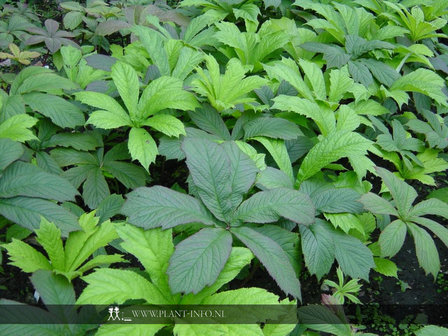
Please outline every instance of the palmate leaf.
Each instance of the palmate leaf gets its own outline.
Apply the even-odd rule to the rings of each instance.
[[[183,90],[183,82],[179,78],[164,76],[156,79],[149,84],[142,93],[138,107],[139,111],[139,115],[143,118],[153,115],[157,112],[169,108],[184,110],[193,110],[199,106],[196,99],[193,94],[187,91]]]
[[[220,220],[228,222],[232,219],[232,213],[241,202],[243,195],[250,187],[254,183],[257,170],[256,166],[248,156],[241,152],[235,143],[230,142],[219,145],[209,140],[196,138],[185,138],[182,146],[187,158],[186,162],[201,199],[210,211]]]
[[[61,270],[65,270],[65,253],[63,247],[60,230],[52,223],[42,218],[39,229],[36,230],[37,239],[36,239],[46,252],[51,263],[52,268]]]
[[[55,53],[60,49],[62,45],[71,45],[79,48],[78,44],[69,39],[75,36],[74,34],[66,31],[59,30],[59,23],[51,19],[47,19],[45,22],[45,29],[36,27],[31,27],[27,30],[35,35],[26,40],[25,43],[27,45],[31,45],[38,44],[44,41],[46,46],[51,53]]]
[[[405,182],[401,180],[389,171],[381,167],[377,167],[376,170],[378,174],[383,180],[384,184],[386,185],[390,192],[395,202],[396,207],[400,216],[405,218],[408,214],[411,208],[414,201],[417,197],[417,192],[410,186]]]
[[[266,80],[258,76],[251,76],[245,77],[246,71],[239,60],[235,59],[231,59],[227,64],[225,74],[220,74],[219,66],[214,56],[205,56],[207,71],[197,68],[198,77],[192,83],[196,92],[207,97],[211,105],[220,112],[232,108],[237,104],[249,103],[256,100],[247,95],[254,90],[266,84]]]
[[[75,93],[75,97],[84,104],[87,104],[100,109],[100,110],[93,112],[87,122],[96,126],[97,127],[105,129],[109,129],[132,125],[130,117],[117,101],[105,94],[88,91]]]
[[[229,257],[232,246],[232,235],[226,230],[218,228],[204,228],[199,232],[184,240],[176,246],[176,250],[172,256],[167,272],[169,279],[170,288],[174,294],[181,292],[196,294],[206,286],[210,286],[214,283]]]

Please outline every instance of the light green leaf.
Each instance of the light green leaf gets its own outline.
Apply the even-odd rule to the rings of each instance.
[[[9,264],[19,267],[22,271],[31,273],[37,270],[42,269],[51,270],[52,267],[44,255],[22,241],[12,238],[12,243],[1,245],[8,251],[10,262]]]
[[[396,80],[390,88],[390,91],[398,90],[418,92],[426,95],[435,100],[439,104],[446,106],[447,104],[446,99],[446,95],[442,91],[444,84],[444,80],[435,72],[428,69],[420,68],[408,74],[403,76]]]
[[[174,246],[172,242],[172,230],[153,229],[144,231],[131,225],[117,226],[116,229],[120,237],[124,242],[120,244],[127,252],[131,253],[138,258],[141,263],[149,274],[151,278],[152,283],[162,290],[167,299],[171,299],[170,289],[168,285],[168,279],[166,273],[169,263],[170,258],[174,251]]]
[[[398,278],[397,273],[398,269],[396,264],[392,261],[387,259],[374,257],[374,261],[376,266],[375,266],[374,270],[379,273],[383,275]]]
[[[95,271],[95,272],[81,278],[89,284],[83,291],[75,304],[101,304],[105,305],[112,304],[123,304],[125,301],[135,299],[133,300],[143,299],[150,304],[169,304],[156,287],[146,279],[134,272],[127,270],[123,270],[102,268]]]
[[[448,329],[438,326],[432,325],[428,325],[417,331],[415,333],[416,336],[448,336]]]
[[[324,100],[326,99],[326,88],[323,74],[321,70],[316,63],[311,62],[304,59],[300,59],[299,64],[310,83],[314,94],[317,99]]]
[[[37,139],[36,137],[30,129],[32,127],[36,124],[38,120],[26,114],[17,114],[7,119],[2,123],[0,125],[0,138],[8,138],[15,141],[24,142],[30,140]]]
[[[252,102],[256,99],[248,96],[249,93],[265,84],[267,80],[258,76],[251,76],[245,77],[246,70],[238,59],[232,58],[227,64],[225,74],[220,74],[219,65],[214,56],[205,56],[207,71],[197,68],[198,77],[191,82],[196,92],[207,97],[211,105],[221,112],[221,111],[232,108],[237,104],[248,103]]]
[[[365,208],[373,213],[378,214],[388,214],[396,216],[398,216],[398,214],[396,210],[390,202],[379,196],[370,192],[366,194],[365,194],[361,197],[360,201],[364,206]]]
[[[166,229],[177,225],[198,222],[208,225],[213,225],[213,220],[205,208],[199,201],[192,197],[161,186],[154,186],[150,188],[143,187],[135,190],[127,195],[127,200],[122,209],[122,213],[129,217],[129,223],[148,229],[160,226]]]
[[[329,164],[340,159],[340,158],[348,156],[353,157],[360,156],[364,156],[371,145],[371,141],[357,133],[346,131],[333,131],[325,137],[311,149],[305,157],[300,167],[297,178],[297,182],[302,182],[315,174]]]
[[[308,100],[313,101],[313,95],[311,91],[304,81],[301,75],[298,67],[294,60],[289,58],[282,58],[282,60],[276,62],[271,65],[264,65],[264,69],[265,69],[267,73],[269,78],[273,78],[280,82],[284,80],[293,86],[298,92],[300,94]]]
[[[147,131],[142,128],[138,128],[132,127],[129,135],[128,148],[133,160],[138,160],[144,168],[148,171],[150,164],[154,162],[156,157],[158,153],[157,145],[152,137]]]
[[[385,169],[380,167],[376,167],[376,171],[383,181],[389,190],[395,202],[399,214],[404,217],[408,215],[411,209],[412,205],[414,201],[417,197],[417,193],[414,188],[413,188],[405,182],[401,180],[391,172]]]
[[[116,62],[111,68],[111,76],[116,87],[131,117],[131,118],[137,115],[137,108],[139,93],[139,82],[137,72],[129,65],[125,63],[121,62]]]
[[[429,229],[448,247],[448,228],[430,219],[423,217],[416,217],[418,218],[413,218],[413,222],[417,223]]]
[[[350,77],[346,67],[339,69],[334,69],[330,71],[330,83],[329,100],[333,102],[339,102],[344,96],[353,86],[354,82]]]
[[[282,188],[286,188],[293,189],[294,185],[290,177],[289,177],[282,171],[271,167],[267,167],[267,168],[260,172],[257,177],[257,186],[263,190],[268,189]]]
[[[105,94],[94,92],[85,91],[81,92],[75,93],[76,98],[83,103],[101,109],[92,113],[87,121],[87,123],[95,125],[97,127],[105,129],[109,129],[133,125],[128,115],[126,112],[117,101]]]
[[[94,257],[84,264],[79,268],[78,268],[76,272],[80,274],[82,274],[89,270],[94,268],[98,266],[102,266],[106,265],[107,266],[113,263],[118,263],[122,262],[123,263],[128,262],[128,261],[118,254],[112,254],[108,255],[98,255]]]
[[[322,105],[318,105],[316,102],[301,98],[293,96],[280,95],[280,96],[273,98],[274,104],[272,107],[274,109],[278,109],[284,111],[297,113],[313,120],[319,128],[323,135],[329,134],[335,127],[335,116],[334,112],[330,109]]]
[[[61,231],[57,228],[55,224],[50,222],[43,218],[42,219],[40,226],[36,231],[37,238],[36,239],[39,243],[45,250],[51,262],[52,268],[58,270],[65,270],[65,253],[63,247],[61,236]]]
[[[220,228],[205,228],[184,240],[177,245],[174,253],[171,258],[167,273],[169,277],[169,284],[172,292],[177,293],[182,292],[187,293],[191,292],[195,294],[202,290],[206,286],[210,286],[215,282],[227,261],[230,255],[232,244],[232,236],[228,231]]]
[[[151,127],[162,133],[166,134],[167,136],[178,137],[182,134],[182,135],[186,135],[184,126],[182,122],[178,119],[170,115],[164,114],[157,114],[145,121],[143,125]]]
[[[200,106],[192,93],[183,90],[183,81],[177,78],[164,76],[153,81],[146,87],[141,96],[138,108],[139,108],[139,113],[142,118],[145,118],[165,109],[170,108],[184,110],[196,110],[194,109]]]
[[[425,200],[419,203],[412,208],[409,214],[411,216],[434,215],[440,216],[444,218],[448,218],[448,203],[447,203],[435,198],[430,198],[432,199]]]

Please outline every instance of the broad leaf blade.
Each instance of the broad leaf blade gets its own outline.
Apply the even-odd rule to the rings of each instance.
[[[297,298],[301,299],[300,283],[291,264],[287,255],[281,247],[275,242],[269,238],[247,227],[240,227],[236,228],[232,228],[232,233],[246,245],[250,249],[266,268],[269,273],[285,293],[290,294]]]
[[[208,225],[213,225],[214,222],[209,214],[199,201],[192,197],[161,186],[156,186],[149,188],[144,187],[139,188],[127,195],[127,200],[122,209],[122,213],[129,217],[129,222],[133,224],[147,229],[161,226],[166,229],[177,225],[198,222]]]
[[[210,286],[215,282],[227,261],[231,252],[232,244],[232,236],[227,230],[216,228],[205,228],[178,244],[174,253],[171,258],[167,272],[169,276],[169,281],[170,287],[173,293],[177,293],[181,292],[188,293],[192,292],[196,294],[206,286]]]

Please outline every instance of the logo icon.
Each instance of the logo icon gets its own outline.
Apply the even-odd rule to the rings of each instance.
[[[113,321],[117,320],[121,320],[119,316],[119,307],[117,306],[115,307],[111,307],[108,309],[109,315],[108,321],[112,320]]]

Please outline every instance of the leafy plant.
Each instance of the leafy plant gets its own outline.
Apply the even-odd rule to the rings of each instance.
[[[130,158],[126,148],[126,144],[119,144],[114,147],[105,154],[103,146],[93,153],[71,149],[53,149],[50,156],[62,167],[74,166],[74,167],[64,171],[62,175],[77,189],[82,185],[83,189],[82,197],[84,202],[89,208],[94,209],[106,198],[110,195],[109,185],[104,177],[114,177],[119,181],[127,188],[136,188],[144,185],[147,178],[147,175],[144,169],[131,163],[122,161]]]
[[[148,126],[169,136],[178,136],[185,133],[184,127],[181,121],[169,114],[159,112],[168,108],[174,108],[182,110],[191,110],[198,106],[194,95],[182,89],[182,81],[173,77],[163,76],[151,82],[143,91],[139,98],[139,79],[136,71],[131,66],[118,61],[112,68],[111,77],[126,107],[127,111],[114,99],[105,94],[85,91],[76,93],[77,99],[84,103],[100,109],[93,112],[87,122],[99,128],[110,129],[126,126],[131,128],[129,135],[128,148],[132,158],[138,160],[145,169],[154,161],[158,152],[156,144],[153,138],[143,127]]]
[[[19,160],[24,153],[24,149],[22,145],[9,139],[0,139],[0,144],[2,155],[0,162],[0,214],[6,218],[28,229],[32,230],[38,227],[42,216],[50,221],[54,222],[61,231],[63,236],[67,236],[69,232],[75,230],[79,227],[75,215],[52,200],[61,201],[74,200],[74,196],[78,194],[75,188],[65,179],[56,175],[48,173],[32,164],[24,162]]]
[[[132,224],[148,229],[160,226],[165,229],[184,224],[199,222],[206,226],[200,231],[177,245],[168,269],[170,287],[174,293],[197,293],[205,287],[215,282],[228,259],[232,244],[233,236],[248,246],[266,268],[284,292],[300,298],[300,284],[286,252],[278,239],[288,239],[290,233],[278,227],[272,227],[272,235],[267,235],[264,230],[244,223],[275,223],[282,217],[304,225],[310,225],[314,220],[314,208],[307,196],[297,191],[281,188],[256,193],[243,202],[243,198],[255,180],[257,169],[254,163],[232,141],[219,145],[209,140],[197,138],[185,138],[183,146],[191,176],[193,197],[159,186],[138,189],[128,195],[128,199],[122,210]]]
[[[73,308],[76,301],[76,295],[72,284],[63,277],[48,270],[39,270],[34,272],[30,279],[32,284],[39,296],[46,309],[24,304],[16,301],[4,299],[0,299],[0,303],[5,314],[2,325],[2,332],[6,334],[30,334],[41,333],[47,335],[55,336],[63,334],[78,335],[85,335],[88,330],[92,329],[92,325],[81,323],[89,320],[93,313],[91,307],[81,307],[78,312]],[[16,324],[11,324],[12,321],[23,321],[26,323]],[[8,310],[8,305],[13,308]],[[36,321],[42,322],[36,325]],[[22,309],[13,309],[18,307]]]
[[[0,52],[0,59],[10,59],[18,62],[22,64],[26,65],[30,64],[30,59],[36,58],[40,56],[40,53],[36,52],[24,51],[20,51],[19,47],[13,43],[12,43],[8,46],[12,54],[8,53]]]
[[[341,269],[337,267],[337,271],[336,271],[338,279],[338,283],[335,282],[328,279],[324,280],[323,284],[333,288],[333,292],[332,296],[336,298],[339,304],[343,305],[346,298],[352,302],[357,304],[361,304],[361,302],[356,296],[359,292],[362,286],[358,284],[359,279],[353,279],[344,284],[344,275]]]
[[[273,21],[265,21],[260,27],[257,33],[253,32],[241,32],[235,24],[227,22],[220,22],[216,24],[218,31],[215,35],[219,41],[228,47],[219,49],[230,59],[237,55],[243,66],[252,66],[251,72],[257,72],[262,70],[262,62],[267,62],[272,54],[283,47],[289,40],[289,36],[282,31],[272,31]]]
[[[378,40],[366,40],[356,35],[345,35],[344,49],[337,45],[327,44],[316,42],[307,42],[301,47],[311,52],[323,53],[323,57],[326,61],[327,67],[332,68],[334,67],[339,68],[347,64],[350,73],[353,79],[367,87],[374,83],[373,76],[382,84],[389,86],[393,84],[399,77],[398,73],[391,67],[383,62],[374,59],[370,57],[364,56],[368,53],[378,49],[392,49],[395,47],[390,43]]]
[[[25,17],[16,14],[8,18],[8,20],[0,20],[0,48],[3,49],[7,48],[9,44],[14,42],[15,39],[22,41],[28,36],[27,31],[30,28],[35,26],[29,22]]]
[[[37,236],[36,240],[43,248],[47,254],[48,258],[23,241],[13,239],[11,243],[2,245],[8,252],[11,261],[10,264],[19,267],[23,272],[32,273],[38,270],[50,270],[56,274],[62,275],[69,281],[71,281],[85,272],[93,268],[103,265],[107,265],[118,262],[125,262],[120,254],[111,254],[113,255],[101,254],[97,255],[87,262],[85,262],[93,253],[118,237],[115,231],[114,226],[109,220],[98,226],[99,217],[95,217],[95,211],[87,214],[83,214],[79,219],[79,226],[82,230],[78,231],[74,231],[70,233],[64,245],[61,236],[61,230],[54,224],[42,218],[39,228],[35,230]]]
[[[125,250],[135,255],[146,270],[144,274],[150,275],[151,281],[134,271],[121,269],[99,269],[83,278],[88,284],[78,299],[76,304],[121,304],[131,300],[139,300],[146,304],[159,305],[185,305],[260,304],[272,305],[285,304],[294,304],[294,301],[285,300],[279,303],[279,297],[263,289],[254,287],[223,291],[216,293],[223,286],[237,276],[243,267],[249,264],[254,255],[247,249],[242,247],[232,247],[221,272],[210,286],[192,294],[182,295],[171,292],[169,285],[169,279],[166,272],[169,267],[169,261],[174,252],[171,229],[162,231],[161,229],[142,230],[131,225],[117,225],[116,230],[123,241],[121,245]],[[184,324],[180,323],[174,325],[173,331],[176,335],[207,334],[217,331],[227,335],[239,335],[248,331],[255,334],[261,333],[261,327],[256,324],[216,324],[212,325],[202,324]],[[155,335],[158,331],[167,326],[163,324],[143,324],[131,325],[106,323],[100,327],[97,334],[101,335],[120,332],[125,333],[137,331],[146,335]],[[278,335],[286,335],[296,326],[288,324],[279,330]],[[261,323],[270,315],[267,311],[264,317],[259,316]],[[276,325],[267,325],[262,329],[267,331]]]
[[[207,97],[210,104],[219,111],[222,112],[235,107],[238,104],[246,104],[254,102],[255,98],[248,97],[249,93],[265,84],[266,80],[258,76],[252,76],[244,77],[247,71],[238,59],[232,59],[227,63],[225,73],[221,75],[218,63],[213,56],[207,55],[205,58],[207,71],[197,67],[197,78],[192,83],[195,91],[200,94]],[[252,106],[248,105],[249,109]]]
[[[413,204],[417,196],[416,190],[398,178],[392,173],[383,168],[376,168],[378,175],[382,178],[392,197],[393,202],[388,201],[381,197],[372,193],[364,194],[360,201],[364,204],[365,208],[374,213],[379,214],[391,215],[397,218],[385,227],[381,233],[379,240],[379,244],[382,256],[392,257],[399,252],[403,244],[408,231],[413,237],[417,256],[420,266],[424,269],[426,274],[431,273],[435,278],[440,268],[440,262],[438,253],[432,237],[425,229],[429,230],[440,239],[448,246],[448,229],[435,221],[423,216],[428,215],[434,215],[444,217],[448,217],[448,204],[434,198],[426,200],[414,205]]]
[[[417,6],[412,7],[411,12],[403,5],[399,3],[398,4],[386,1],[385,4],[395,11],[395,16],[388,13],[383,14],[397,25],[408,29],[410,38],[414,41],[418,41],[423,39],[437,37],[446,37],[446,35],[435,32],[445,26],[447,21],[440,17],[430,21],[425,20],[425,15],[422,9]]]
[[[45,29],[41,28],[35,27],[28,28],[28,31],[34,35],[26,40],[25,43],[27,45],[32,45],[39,44],[44,42],[47,48],[51,53],[55,53],[60,49],[62,45],[70,45],[76,47],[80,46],[75,42],[70,39],[75,36],[71,33],[63,30],[59,30],[59,23],[51,19],[47,19],[45,22]]]
[[[46,68],[34,66],[29,66],[22,70],[15,78],[10,85],[9,94],[0,91],[1,98],[0,102],[1,106],[0,122],[8,123],[3,127],[8,128],[9,132],[24,134],[28,135],[23,139],[18,141],[25,141],[35,138],[28,132],[24,133],[23,128],[29,128],[35,124],[35,119],[25,113],[27,104],[34,111],[38,112],[44,116],[50,118],[57,126],[73,128],[85,123],[84,115],[80,109],[75,105],[59,96],[64,94],[64,90],[73,90],[79,88],[76,84]],[[64,110],[63,114],[59,113],[60,110]],[[20,119],[19,123],[14,121]]]

